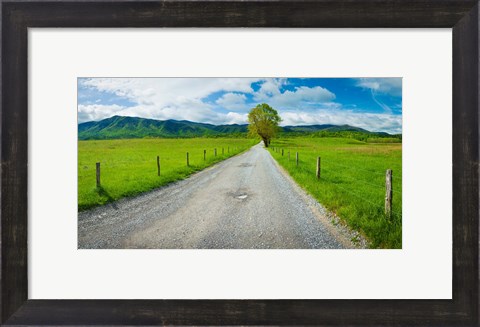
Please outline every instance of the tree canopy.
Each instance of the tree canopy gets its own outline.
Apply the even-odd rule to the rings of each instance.
[[[270,144],[271,140],[276,134],[278,130],[278,125],[281,121],[281,117],[279,116],[277,111],[264,102],[251,109],[248,115],[248,120],[249,124],[248,128],[250,135],[259,136],[263,141],[267,148]]]

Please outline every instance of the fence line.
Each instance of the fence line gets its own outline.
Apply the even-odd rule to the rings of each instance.
[[[153,160],[146,159],[142,157],[137,160],[133,159],[129,160],[113,161],[112,159],[103,162],[103,166],[108,170],[112,168],[120,167],[126,164],[151,164]],[[95,175],[96,187],[99,188],[101,187],[101,161],[95,163]],[[161,176],[161,163],[160,156],[157,154],[156,158],[157,176]],[[190,168],[190,161],[191,157],[189,152],[186,152],[186,166]],[[245,149],[237,147],[233,147],[233,155],[237,151],[242,151]],[[207,151],[205,148],[203,151],[203,161],[206,161],[207,157]],[[214,148],[214,157],[218,156],[217,155],[217,148]],[[231,153],[229,145],[227,148],[227,154]],[[222,155],[225,156],[224,146],[222,148]],[[89,166],[84,166],[84,168],[89,168]]]
[[[118,167],[125,164],[148,164],[152,162],[151,156],[141,156],[136,159],[122,160],[116,160],[108,159],[100,160],[103,165],[107,165],[110,167]],[[205,155],[205,160],[209,158],[208,152],[209,154],[210,149],[205,149],[203,154],[202,150],[194,152],[188,150],[190,159],[195,158],[203,158],[204,153]],[[162,158],[168,161],[173,160],[161,154],[160,154]],[[235,154],[236,149],[232,148],[231,154]],[[224,156],[227,156],[229,153],[225,151]],[[238,152],[245,150],[246,149],[238,149]],[[179,157],[172,159],[175,160],[180,160]],[[217,156],[221,156],[221,154],[217,152]],[[157,156],[153,153],[154,158]],[[90,167],[89,165],[85,167]],[[175,154],[178,155],[178,153]]]
[[[363,171],[370,173],[376,174],[380,176],[384,176],[384,173],[373,170],[366,169],[360,168],[353,168],[350,166],[348,166],[336,163],[333,163],[330,161],[329,160],[327,166],[330,165],[336,166],[352,170],[356,170]],[[396,176],[397,176],[401,177],[400,173],[399,175],[396,174]],[[299,153],[298,151],[297,153]]]
[[[327,171],[336,171],[330,168],[330,166],[345,168],[350,171],[362,171],[371,174],[375,174],[378,176],[383,176],[385,182],[380,185],[368,182],[364,180],[348,176],[346,182],[350,184],[354,184],[358,183],[370,186],[385,192],[384,205],[384,211],[387,218],[390,218],[393,213],[401,215],[401,211],[393,210],[393,196],[394,188],[399,190],[400,194],[402,191],[401,183],[399,184],[393,182],[393,171],[387,168],[385,174],[377,171],[359,168],[354,168],[350,166],[345,166],[340,164],[327,161]],[[365,202],[378,208],[383,206],[379,204],[376,204],[367,198],[362,196],[357,193],[340,186],[336,183],[330,182],[331,184],[347,193],[355,196]],[[320,179],[321,173],[321,157],[316,157],[316,164],[315,175],[317,179]],[[300,165],[299,158],[299,152],[296,152],[296,167],[306,172],[311,170],[311,166],[305,167],[304,165]],[[280,149],[274,149],[273,151],[278,153]],[[283,156],[284,149],[282,147],[281,151]],[[398,174],[400,179],[402,174]],[[291,153],[288,150],[288,155]]]
[[[317,157],[316,173],[316,178],[319,179],[320,179],[320,162],[321,158],[319,157]]]
[[[352,183],[359,183],[367,185],[380,189],[384,189],[385,187],[384,181],[382,184],[375,184],[367,182],[361,179],[349,179],[348,181]],[[328,172],[328,169],[327,170]]]
[[[348,166],[336,163],[329,162],[329,166],[330,165],[336,166],[352,170],[361,171],[367,172],[375,174],[379,176],[384,176],[384,174],[383,173],[378,171],[360,168],[353,168],[350,166]],[[397,172],[395,175],[396,177],[401,178],[402,176],[402,174]],[[384,168],[385,170],[389,168]]]
[[[351,170],[362,171],[375,174],[380,176],[384,176],[384,174],[380,172],[372,170],[360,168],[353,168],[350,166],[348,166],[336,163],[328,162],[328,165],[331,165],[340,167],[345,168]]]
[[[383,209],[383,205],[384,204],[380,203],[377,204],[366,198],[362,196],[357,193],[340,186],[338,184],[332,183],[336,187],[341,189],[347,193],[355,196],[363,201],[368,203],[371,205],[380,209]],[[396,210],[391,210],[391,212],[393,212],[399,215],[401,215],[401,212]]]
[[[97,162],[96,165],[96,186],[97,188],[101,187],[100,172],[100,167],[101,163],[99,162]]]
[[[350,166],[340,165],[342,164],[333,163],[330,161],[324,161],[324,165],[322,165],[322,170],[331,171],[336,171],[333,169],[329,169],[334,166],[345,168],[350,171],[361,171],[374,174],[383,180],[386,175],[382,172],[359,168],[354,168]],[[365,181],[361,179],[355,179],[355,182],[359,182],[375,187],[383,189],[385,187],[384,182],[377,184],[370,183]],[[401,179],[401,173],[394,171],[394,176],[393,185],[397,188],[401,189],[402,187],[401,183],[397,184],[396,180]],[[306,162],[299,159],[298,168],[305,170],[309,169],[300,163],[304,163]]]
[[[386,187],[385,206],[385,213],[389,219],[391,217],[392,207],[392,196],[393,192],[392,187],[392,171],[393,170],[389,169],[386,172]]]
[[[385,177],[385,185],[378,185],[356,178],[346,181],[351,184],[359,183],[371,186],[376,188],[385,190],[385,212],[388,217],[391,213],[402,214],[392,208],[392,202],[394,188],[402,191],[401,183],[399,184],[392,182],[395,180],[392,178],[397,176],[392,170],[388,169],[385,174],[375,171],[359,168],[354,168],[327,161],[327,172],[330,170],[330,166],[334,166],[346,168],[355,171],[363,171],[372,174],[381,175]],[[355,192],[346,189],[333,182],[329,183],[339,188],[350,194],[351,194],[372,205],[381,207],[364,197],[359,195]],[[97,188],[101,187],[101,162],[96,162],[96,184]],[[316,166],[315,175],[317,179],[321,179],[321,158],[316,156]],[[295,152],[296,168],[304,171],[311,170],[303,165],[300,165],[299,152]],[[118,166],[119,163],[143,163],[152,162],[149,160],[136,161],[134,160],[124,161],[116,162],[111,165],[107,164],[107,167]],[[161,167],[160,156],[157,154],[157,175],[161,176]],[[284,154],[284,149],[272,147],[273,152]],[[186,166],[190,168],[190,159],[189,152],[186,152]],[[203,160],[206,161],[206,156],[207,150],[203,149]],[[217,148],[214,148],[214,157],[217,157]],[[288,161],[290,161],[290,151],[288,151]],[[224,147],[222,147],[222,155],[224,155]],[[328,178],[322,177],[322,180],[328,180]],[[226,150],[230,153],[229,146]],[[400,179],[402,174],[398,174]],[[238,149],[235,146],[235,151]]]

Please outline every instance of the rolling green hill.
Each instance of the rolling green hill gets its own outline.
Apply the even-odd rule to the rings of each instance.
[[[317,125],[297,126],[287,126],[283,127],[283,132],[289,133],[290,132],[296,132],[311,133],[321,131],[337,132],[342,131],[353,131],[358,132],[371,133],[364,129],[347,125],[340,125],[324,124],[321,125]]]
[[[247,132],[247,125],[240,125],[236,124],[226,125],[217,125],[187,121],[169,120],[164,121],[134,117],[118,116],[114,116],[100,121],[93,121],[82,123],[78,125],[78,140],[118,139],[149,138],[188,138],[190,137],[245,136]],[[309,134],[320,137],[329,136],[336,136],[349,137],[348,135],[352,134],[357,136],[362,135],[366,137],[393,137],[386,133],[378,133],[370,132],[361,128],[348,125],[338,125],[324,124],[322,125],[296,126],[287,126],[281,127],[280,133],[283,135],[302,135]]]
[[[115,116],[99,121],[94,121],[78,124],[78,140],[103,139],[116,139],[139,138],[158,137],[162,138],[185,137],[216,136],[238,134],[246,133],[247,129],[246,125],[215,125],[186,121],[168,120],[162,121],[151,119],[133,117]]]

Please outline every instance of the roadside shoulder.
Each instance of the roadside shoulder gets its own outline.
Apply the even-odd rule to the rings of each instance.
[[[347,248],[354,249],[368,249],[370,242],[359,232],[350,228],[341,218],[328,210],[322,205],[297,183],[293,179],[287,171],[273,158],[269,152],[265,149],[268,153],[274,164],[280,172],[291,184],[300,197],[304,199],[307,204],[319,221],[331,232],[333,236]]]

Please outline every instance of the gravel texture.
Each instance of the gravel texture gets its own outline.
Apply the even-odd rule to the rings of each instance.
[[[329,249],[365,247],[363,242],[352,243],[352,232],[340,224],[334,224],[334,217],[290,179],[262,145],[258,144],[245,153],[233,157],[193,175],[189,178],[141,195],[136,197],[123,199],[114,203],[79,213],[78,226],[78,247],[82,249],[103,248],[208,249],[288,249],[324,248]]]

